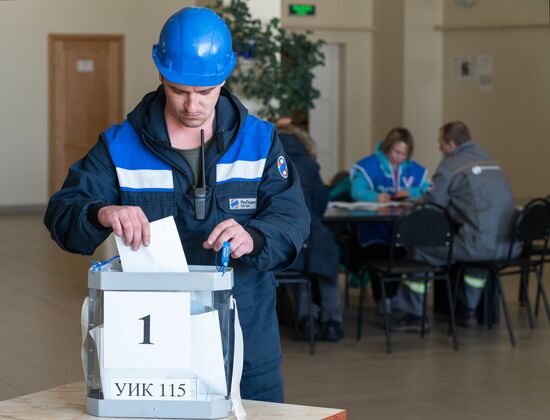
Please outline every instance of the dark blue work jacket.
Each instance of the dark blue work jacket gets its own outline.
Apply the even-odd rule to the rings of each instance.
[[[54,240],[66,251],[90,255],[111,233],[111,229],[99,229],[88,219],[90,206],[102,204],[141,206],[149,221],[174,215],[189,265],[215,265],[214,251],[203,249],[202,244],[216,225],[231,217],[245,227],[259,232],[266,242],[258,253],[231,260],[230,264],[234,269],[234,295],[237,301],[244,338],[245,358],[243,377],[241,384],[243,397],[255,399],[282,400],[282,382],[279,371],[280,347],[275,308],[275,282],[273,272],[281,270],[292,264],[309,232],[309,213],[305,205],[297,173],[285,154],[273,125],[250,115],[238,100],[223,88],[216,107],[215,132],[205,158],[207,190],[205,220],[196,220],[194,207],[193,188],[196,183],[191,169],[183,157],[171,147],[164,117],[165,94],[162,87],[145,96],[123,124],[115,126],[102,133],[97,144],[79,161],[72,166],[62,189],[51,197],[45,217],[45,222]]]

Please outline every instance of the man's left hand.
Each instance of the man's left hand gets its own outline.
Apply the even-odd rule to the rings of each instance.
[[[251,236],[243,227],[233,219],[227,219],[216,226],[212,231],[207,239],[203,244],[203,248],[208,249],[212,249],[217,252],[222,248],[224,242],[230,242],[230,250],[232,258],[239,258],[252,252],[254,244]]]

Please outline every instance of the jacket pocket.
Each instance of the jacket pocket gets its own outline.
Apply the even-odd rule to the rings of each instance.
[[[170,216],[177,216],[177,207],[174,195],[174,193],[150,193],[146,194],[124,194],[121,205],[136,206],[141,208],[150,222]]]

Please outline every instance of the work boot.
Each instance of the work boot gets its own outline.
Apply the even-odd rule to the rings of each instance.
[[[329,320],[322,323],[322,340],[330,342],[338,342],[344,337],[344,333],[340,322],[333,320]]]
[[[468,328],[472,328],[477,326],[478,324],[477,316],[475,310],[463,308],[458,311],[457,317],[457,321],[458,325]]]
[[[404,311],[402,315],[391,322],[391,331],[398,332],[421,332],[422,323],[421,321],[421,317]],[[429,323],[426,315],[424,322],[424,331],[427,332],[429,331]]]

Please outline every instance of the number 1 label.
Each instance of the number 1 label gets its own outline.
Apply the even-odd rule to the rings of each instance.
[[[146,316],[139,319],[144,321],[143,322],[143,340],[140,344],[154,344],[150,342],[150,314]]]
[[[190,302],[190,294],[186,292],[134,292],[104,291],[104,368],[161,368],[184,369],[190,366],[191,355],[190,343],[191,339]]]

